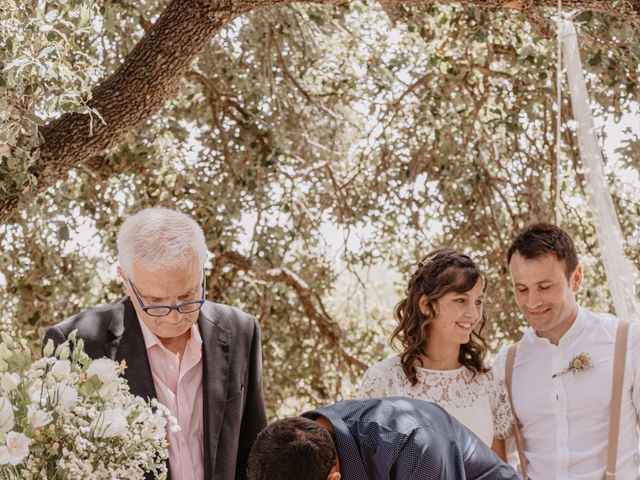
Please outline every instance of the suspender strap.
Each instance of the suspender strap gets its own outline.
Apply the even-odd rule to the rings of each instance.
[[[607,460],[607,466],[604,477],[605,480],[612,480],[616,478],[617,448],[618,450],[620,418],[625,366],[629,323],[620,321],[617,329],[614,359],[612,389],[610,406],[611,412],[609,430],[609,436]]]
[[[512,395],[512,382],[513,370],[516,353],[519,343],[519,341],[508,348],[505,369],[505,382],[507,389],[509,401],[514,418],[513,431],[520,464],[520,468],[522,476],[522,480],[528,480],[526,472],[526,459],[524,454],[523,441],[520,429],[520,424],[514,407]]]

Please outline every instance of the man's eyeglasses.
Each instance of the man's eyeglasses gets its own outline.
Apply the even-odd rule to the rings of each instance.
[[[127,279],[130,286],[139,304],[144,312],[151,316],[158,317],[163,317],[169,315],[173,309],[178,311],[178,312],[183,314],[192,313],[200,309],[205,302],[206,280],[205,273],[203,269],[202,291],[202,295],[200,300],[186,302],[175,306],[155,305],[149,306],[145,305],[133,283],[130,279]]]

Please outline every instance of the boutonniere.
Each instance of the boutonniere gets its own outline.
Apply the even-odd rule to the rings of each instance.
[[[560,375],[570,372],[574,374],[587,370],[593,367],[591,360],[588,354],[583,352],[576,356],[571,359],[568,367],[557,373],[552,376],[552,379]]]

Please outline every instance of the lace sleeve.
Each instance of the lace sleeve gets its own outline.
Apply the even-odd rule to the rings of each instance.
[[[494,429],[496,438],[501,439],[505,439],[511,436],[514,419],[511,407],[509,401],[506,386],[504,382],[498,379],[496,374],[491,375],[492,386],[490,387]]]
[[[392,396],[393,394],[393,388],[392,369],[388,368],[386,361],[382,361],[369,368],[365,373],[361,381],[358,397],[361,398],[376,398]]]

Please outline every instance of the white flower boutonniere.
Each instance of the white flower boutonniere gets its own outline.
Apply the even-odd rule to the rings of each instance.
[[[557,373],[552,376],[554,378],[560,375],[570,372],[574,374],[590,369],[593,367],[589,354],[583,352],[576,356],[572,358],[570,362],[568,367]]]

